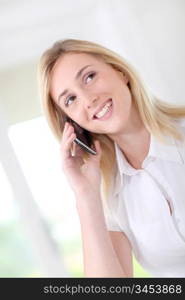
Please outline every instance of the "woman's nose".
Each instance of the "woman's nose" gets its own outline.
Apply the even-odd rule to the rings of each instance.
[[[94,103],[96,103],[97,99],[97,97],[95,96],[87,96],[85,100],[84,101],[84,106],[88,109],[90,109],[93,105],[94,107]]]

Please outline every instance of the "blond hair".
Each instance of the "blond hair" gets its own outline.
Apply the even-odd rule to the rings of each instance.
[[[58,41],[50,48],[43,53],[38,66],[38,76],[40,91],[41,104],[43,112],[53,133],[60,143],[64,126],[64,113],[60,107],[55,103],[50,94],[50,88],[51,72],[58,59],[68,53],[84,53],[92,55],[103,60],[107,64],[111,65],[115,69],[120,71],[127,76],[129,81],[128,86],[132,96],[132,100],[136,106],[142,121],[148,131],[161,141],[164,142],[164,135],[171,136],[179,140],[183,139],[176,121],[181,118],[185,117],[185,106],[176,106],[168,104],[160,100],[153,96],[135,69],[126,60],[116,53],[98,44],[88,41],[73,39],[67,39]],[[103,194],[105,198],[108,196],[116,164],[114,144],[112,140],[105,134],[98,134],[92,133],[93,140],[99,140],[102,150],[102,156],[100,164],[102,175],[102,186]],[[83,157],[85,160],[90,154],[84,152]]]

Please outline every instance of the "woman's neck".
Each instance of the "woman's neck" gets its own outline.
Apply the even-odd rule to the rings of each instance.
[[[150,133],[144,128],[143,130],[139,131],[138,131],[136,135],[131,135],[129,139],[129,137],[125,138],[127,139],[121,138],[117,142],[122,151],[130,165],[136,169],[140,169],[142,168],[142,164],[149,151],[150,141]]]
[[[140,118],[138,113],[137,113],[135,109],[132,116],[132,120],[134,120],[134,122],[130,122],[129,126],[125,129],[123,133],[120,133],[116,135],[110,136],[111,139],[118,144],[123,153],[130,165],[136,169],[141,169],[142,167],[142,163],[149,151],[150,143],[150,134],[144,125]]]

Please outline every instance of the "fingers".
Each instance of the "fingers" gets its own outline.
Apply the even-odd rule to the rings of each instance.
[[[64,162],[67,159],[71,158],[73,156],[77,156],[82,157],[83,151],[81,147],[74,142],[74,140],[76,137],[73,126],[68,122],[66,122],[64,128],[61,144],[61,154],[63,158]],[[100,144],[101,143],[97,140],[95,140],[94,143],[95,149],[97,153],[96,155],[91,155],[88,160],[96,161],[99,163],[101,158],[102,152]]]
[[[72,125],[71,125],[67,122],[66,121],[64,128],[63,134],[61,142],[61,146],[60,147],[62,156],[64,160],[69,158],[70,156],[71,158],[71,149],[72,143],[76,137],[76,134],[74,133],[74,129]]]
[[[84,153],[84,151],[82,147],[76,143],[74,141],[74,149],[73,147],[74,151],[74,155],[77,156],[81,156],[82,157]]]

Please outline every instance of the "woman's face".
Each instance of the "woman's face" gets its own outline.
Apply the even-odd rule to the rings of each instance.
[[[55,102],[60,106],[65,113],[67,115],[82,127],[91,132],[112,135],[124,132],[124,128],[127,126],[131,113],[132,100],[130,91],[127,85],[128,79],[121,73],[99,59],[91,55],[82,53],[78,54],[67,54],[59,59],[53,69],[51,75],[51,80],[50,93]],[[102,111],[102,109],[107,104],[112,104],[109,108]],[[100,110],[103,114],[96,115]]]

